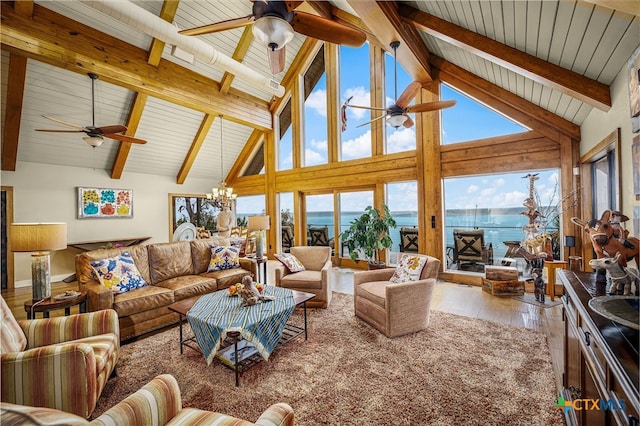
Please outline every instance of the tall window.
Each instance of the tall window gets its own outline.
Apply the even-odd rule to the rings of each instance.
[[[385,107],[389,107],[395,104],[397,99],[412,81],[409,75],[398,62],[396,69],[394,66],[394,59],[393,54],[386,52],[385,57]],[[395,128],[386,122],[385,127],[385,153],[391,153],[416,149],[416,142],[415,125],[409,128],[402,126]],[[415,114],[409,114],[410,118],[415,121]],[[397,69],[397,85],[395,75]],[[411,103],[415,103],[415,99]]]
[[[288,170],[293,168],[293,155],[292,151],[293,147],[292,142],[292,119],[291,100],[290,98],[278,117],[279,121],[279,133],[280,139],[278,145],[278,159],[277,170]]]
[[[340,84],[341,104],[350,99],[349,103],[353,105],[366,106],[371,106],[370,89],[370,79],[369,70],[370,66],[369,49],[369,44],[365,43],[361,48],[355,48],[340,46]],[[346,112],[347,120],[346,130],[342,132],[340,148],[340,159],[344,161],[357,158],[371,157],[371,125],[366,123],[372,119],[370,110],[355,108],[348,108]]]
[[[348,229],[352,221],[361,215],[365,210],[367,206],[373,206],[373,191],[359,191],[355,192],[345,192],[339,194],[340,224],[340,234]],[[340,254],[341,257],[349,257],[349,253],[347,247],[341,245]],[[365,255],[360,255],[359,258],[366,259]]]
[[[333,194],[321,194],[317,195],[306,195],[305,199],[306,207],[306,211],[307,235],[308,245],[320,245],[333,247],[335,229],[333,211]]]
[[[617,209],[617,188],[615,184],[616,180],[615,151],[609,151],[604,157],[591,163],[592,176],[593,206],[593,212],[596,213],[595,217],[599,217],[604,210],[610,209],[614,210]]]
[[[239,225],[245,227],[249,216],[260,215],[264,214],[265,210],[265,195],[257,195],[255,196],[241,196],[236,199],[236,219]]]
[[[281,247],[283,252],[288,252],[290,248],[294,245],[294,216],[293,193],[287,191],[287,193],[278,193],[280,210],[280,231]]]
[[[396,229],[391,229],[391,235],[393,242],[392,248],[390,250],[390,256],[389,263],[393,264],[397,262],[396,260],[400,249],[400,229],[403,227],[418,227],[418,213],[417,209],[418,201],[417,181],[402,182],[390,183],[386,185],[387,202],[386,202],[393,217],[396,221],[397,225]]]
[[[327,107],[326,76],[324,58],[324,47],[318,51],[314,60],[309,67],[304,76],[304,150],[303,165],[308,166],[328,163],[327,122]]]

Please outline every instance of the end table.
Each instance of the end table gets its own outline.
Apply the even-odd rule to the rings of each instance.
[[[50,318],[50,311],[55,310],[64,309],[66,316],[70,315],[70,308],[73,306],[79,305],[80,313],[86,313],[86,299],[87,295],[86,291],[81,291],[79,295],[73,298],[57,300],[53,297],[51,297],[40,302],[31,300],[25,301],[24,308],[27,314],[27,319],[34,319],[36,313],[40,312],[43,314],[43,318]]]

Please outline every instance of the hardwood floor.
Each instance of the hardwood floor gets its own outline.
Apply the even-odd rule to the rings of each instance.
[[[436,287],[431,308],[436,310],[473,318],[497,322],[511,326],[534,330],[546,334],[548,341],[556,382],[556,386],[559,391],[562,387],[562,373],[564,364],[562,346],[563,331],[562,310],[562,304],[547,308],[543,308],[508,297],[504,298],[492,296],[485,292],[479,287],[447,282],[439,281]],[[26,319],[26,314],[23,303],[31,298],[31,287],[17,289],[13,291],[2,291],[2,295],[17,319]],[[333,290],[342,293],[353,294],[353,269],[333,267]],[[77,289],[77,283],[52,282],[52,294],[56,295],[65,291]],[[275,279],[272,265],[278,261],[269,261],[268,268],[268,283],[273,284]],[[60,316],[64,314],[63,310],[51,312],[51,316]],[[78,313],[78,307],[72,307],[71,313]]]

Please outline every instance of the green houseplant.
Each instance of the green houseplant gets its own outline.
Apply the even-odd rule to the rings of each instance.
[[[382,204],[383,215],[378,209],[368,206],[363,214],[350,222],[349,228],[341,234],[341,240],[347,245],[351,259],[355,261],[358,260],[359,253],[363,253],[366,257],[371,267],[379,267],[385,263],[379,261],[379,250],[387,249],[391,247],[393,242],[389,234],[391,229],[396,227],[396,222],[393,218],[386,204]]]

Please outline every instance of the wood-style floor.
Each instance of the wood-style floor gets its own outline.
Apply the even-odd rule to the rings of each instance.
[[[563,327],[561,305],[547,308],[543,308],[508,297],[504,298],[492,296],[485,292],[479,287],[439,281],[436,287],[431,309],[469,317],[501,323],[516,327],[520,327],[545,333],[547,335],[558,391],[562,386],[562,373],[564,366],[562,347]],[[2,295],[17,319],[26,319],[26,314],[23,303],[31,298],[31,288],[27,287],[8,291],[2,291]],[[333,267],[333,290],[342,293],[353,294],[353,270]],[[56,282],[52,284],[52,294],[56,295],[65,291],[77,289],[77,283]],[[268,267],[269,284],[274,283],[273,267]],[[64,310],[51,312],[51,317],[63,315]],[[78,313],[78,307],[73,307],[71,313]],[[277,261],[268,261],[270,265]]]

